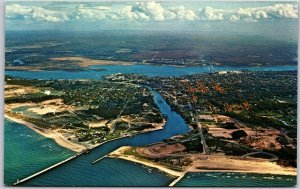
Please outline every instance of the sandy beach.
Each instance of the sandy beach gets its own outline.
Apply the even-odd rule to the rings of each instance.
[[[145,165],[149,167],[156,168],[173,176],[179,177],[180,176],[185,173],[182,172],[176,171],[163,166],[153,162],[144,160],[141,160],[134,156],[130,155],[125,155],[123,154],[125,150],[132,148],[128,146],[123,146],[112,152],[107,156],[113,158],[118,158],[134,162]]]
[[[61,134],[57,132],[52,130],[39,128],[39,127],[33,124],[20,119],[14,118],[5,114],[5,118],[9,119],[15,122],[19,123],[28,127],[38,133],[48,138],[54,139],[56,143],[63,147],[64,147],[76,152],[80,152],[86,149],[86,147],[82,145],[72,142],[68,140]]]
[[[286,175],[297,175],[297,171],[296,168],[290,167],[284,167],[279,165],[275,162],[271,162],[263,159],[257,159],[253,158],[249,159],[247,158],[243,158],[239,156],[227,156],[223,154],[214,154],[208,155],[200,154],[196,154],[191,156],[193,163],[191,167],[189,168],[189,172],[231,172],[252,173],[263,174]]]
[[[191,166],[187,167],[186,170],[181,171],[176,171],[164,166],[150,160],[138,158],[132,155],[125,155],[124,152],[132,147],[128,146],[125,146],[120,148],[109,154],[109,157],[124,159],[130,161],[139,163],[147,166],[156,168],[169,174],[174,176],[179,177],[188,172],[228,172],[249,173],[264,174],[283,175],[287,175],[296,176],[297,172],[296,168],[290,167],[283,167],[278,165],[274,162],[270,162],[265,160],[259,159],[243,159],[240,157],[225,156],[224,154],[213,154],[209,155],[199,154],[195,154],[193,155],[187,154],[187,156],[190,156],[193,161]]]

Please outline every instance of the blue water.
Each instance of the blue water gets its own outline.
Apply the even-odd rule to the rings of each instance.
[[[165,186],[169,184],[174,178],[171,177],[155,169],[150,169],[139,164],[134,163],[123,160],[117,159],[105,158],[100,162],[96,164],[91,164],[91,162],[86,162],[79,165],[78,160],[68,164],[68,165],[59,168],[48,172],[39,177],[33,179],[28,182],[23,184],[23,186]],[[85,157],[84,155],[81,159],[82,162]]]
[[[211,173],[187,173],[183,179],[178,182],[175,186],[182,187],[182,186],[199,187],[228,187],[232,186],[239,187],[251,187],[255,186],[266,187],[290,187],[296,185],[296,176],[275,175],[267,174],[260,174],[238,173],[226,173],[215,172]]]
[[[156,76],[166,77],[173,76],[177,76],[190,75],[200,73],[209,73],[209,66],[189,67],[181,67],[169,66],[161,65],[163,66],[147,65],[103,65],[101,66],[93,66],[90,68],[102,68],[106,71],[96,71],[92,70],[75,72],[61,71],[43,71],[39,72],[31,71],[5,71],[5,75],[18,76],[26,78],[39,79],[99,79],[103,76],[112,74],[117,73],[124,73],[128,74],[130,73],[141,74],[146,75],[151,77]],[[231,71],[235,70],[264,71],[282,71],[297,70],[297,66],[284,66],[246,67],[239,67],[222,66],[218,67],[214,67],[216,71]]]
[[[13,122],[5,118],[4,125],[4,166],[4,183],[8,185],[14,183],[18,179],[23,178],[32,174],[39,170],[46,168],[75,154],[75,153],[67,149],[58,146],[54,140],[46,138],[38,134],[32,130],[23,125]]]

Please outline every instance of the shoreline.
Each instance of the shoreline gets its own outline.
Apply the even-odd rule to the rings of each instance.
[[[107,155],[107,157],[112,158],[117,158],[133,162],[148,166],[149,167],[155,168],[159,170],[169,174],[173,176],[178,177],[182,176],[183,172],[172,170],[168,168],[149,161],[150,162],[143,160],[138,159],[134,156],[130,155],[123,155],[122,153],[130,147],[128,146],[123,146],[119,148]]]
[[[263,174],[278,175],[293,176],[297,176],[297,172],[293,173],[288,173],[280,172],[276,173],[268,172],[249,171],[241,170],[230,170],[232,169],[225,170],[221,169],[211,170],[200,169],[196,171],[190,170],[187,172],[192,173],[204,173],[217,172],[236,173],[240,173],[257,174]]]
[[[4,117],[14,122],[18,123],[27,127],[31,129],[37,133],[47,138],[51,138],[52,139],[59,145],[70,150],[78,153],[82,152],[87,149],[91,150],[100,146],[108,142],[109,142],[120,139],[130,137],[137,135],[160,130],[164,129],[164,126],[167,122],[164,118],[162,122],[157,124],[155,128],[147,129],[131,135],[127,135],[118,137],[104,141],[100,143],[86,147],[85,145],[72,142],[57,132],[49,129],[43,129],[32,123],[24,121],[24,120],[12,117],[4,113]]]
[[[45,137],[53,139],[57,144],[63,147],[73,151],[76,152],[81,152],[85,150],[87,148],[83,145],[82,145],[69,141],[64,137],[60,134],[54,131],[48,129],[44,129],[40,128],[36,125],[25,121],[24,120],[12,117],[6,114],[4,114],[4,117],[12,121],[23,125],[31,129],[37,133]]]
[[[186,170],[180,171],[176,171],[159,164],[151,161],[152,160],[141,159],[136,157],[132,155],[126,155],[125,156],[124,151],[131,148],[130,146],[123,146],[114,151],[109,154],[108,153],[108,157],[113,158],[117,158],[137,163],[150,167],[159,169],[159,170],[171,175],[177,177],[172,183],[176,181],[174,184],[180,180],[182,178],[183,178],[186,173],[195,173],[200,172],[198,173],[213,172],[222,172],[243,173],[261,174],[280,175],[293,176],[297,176],[297,172],[295,168],[282,167],[276,164],[269,162],[262,162],[262,166],[264,163],[266,167],[271,166],[269,165],[273,164],[273,169],[252,169],[254,170],[248,169],[235,169],[234,166],[231,170],[229,166],[224,166],[227,168],[223,168],[222,165],[217,167],[218,168],[211,167],[211,169],[209,169],[209,164],[207,168],[208,169],[196,169],[197,165],[198,164],[189,166]],[[259,161],[252,161],[253,164],[259,163]],[[210,160],[210,163],[215,164],[214,160]],[[223,159],[225,165],[226,163],[224,158],[224,160]],[[243,162],[246,163],[250,161],[248,161]]]

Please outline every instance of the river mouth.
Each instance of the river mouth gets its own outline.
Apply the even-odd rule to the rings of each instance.
[[[179,134],[183,134],[189,131],[189,129],[182,117],[171,109],[171,108],[158,92],[148,87],[152,91],[154,100],[161,113],[167,116],[167,121],[162,130],[153,131],[137,135],[132,137],[128,137],[108,142],[100,146],[95,148],[89,154],[83,154],[68,162],[21,184],[21,186],[166,186],[173,178],[155,170],[149,177],[148,168],[140,168],[140,165],[137,165],[139,168],[135,167],[136,174],[140,172],[144,177],[140,182],[136,182],[136,178],[132,177],[124,179],[127,175],[128,164],[135,164],[124,160],[105,158],[95,164],[91,163],[100,157],[104,156],[122,146],[143,146],[162,141],[163,140]],[[115,172],[110,174],[115,176],[115,180],[118,182],[112,182],[110,177],[101,176],[101,182],[99,182],[99,175],[106,175],[108,163],[111,165],[110,169],[115,169]],[[85,175],[90,175],[91,179],[80,179]],[[79,183],[73,183],[76,181],[81,182]],[[144,180],[146,179],[150,180],[151,182]],[[153,177],[154,172],[156,176]]]

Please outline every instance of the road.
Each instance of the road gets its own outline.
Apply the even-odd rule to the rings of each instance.
[[[208,147],[206,143],[205,138],[202,131],[202,126],[200,122],[199,122],[197,118],[196,117],[197,127],[198,131],[200,135],[203,148],[203,152],[204,154],[208,154]]]

